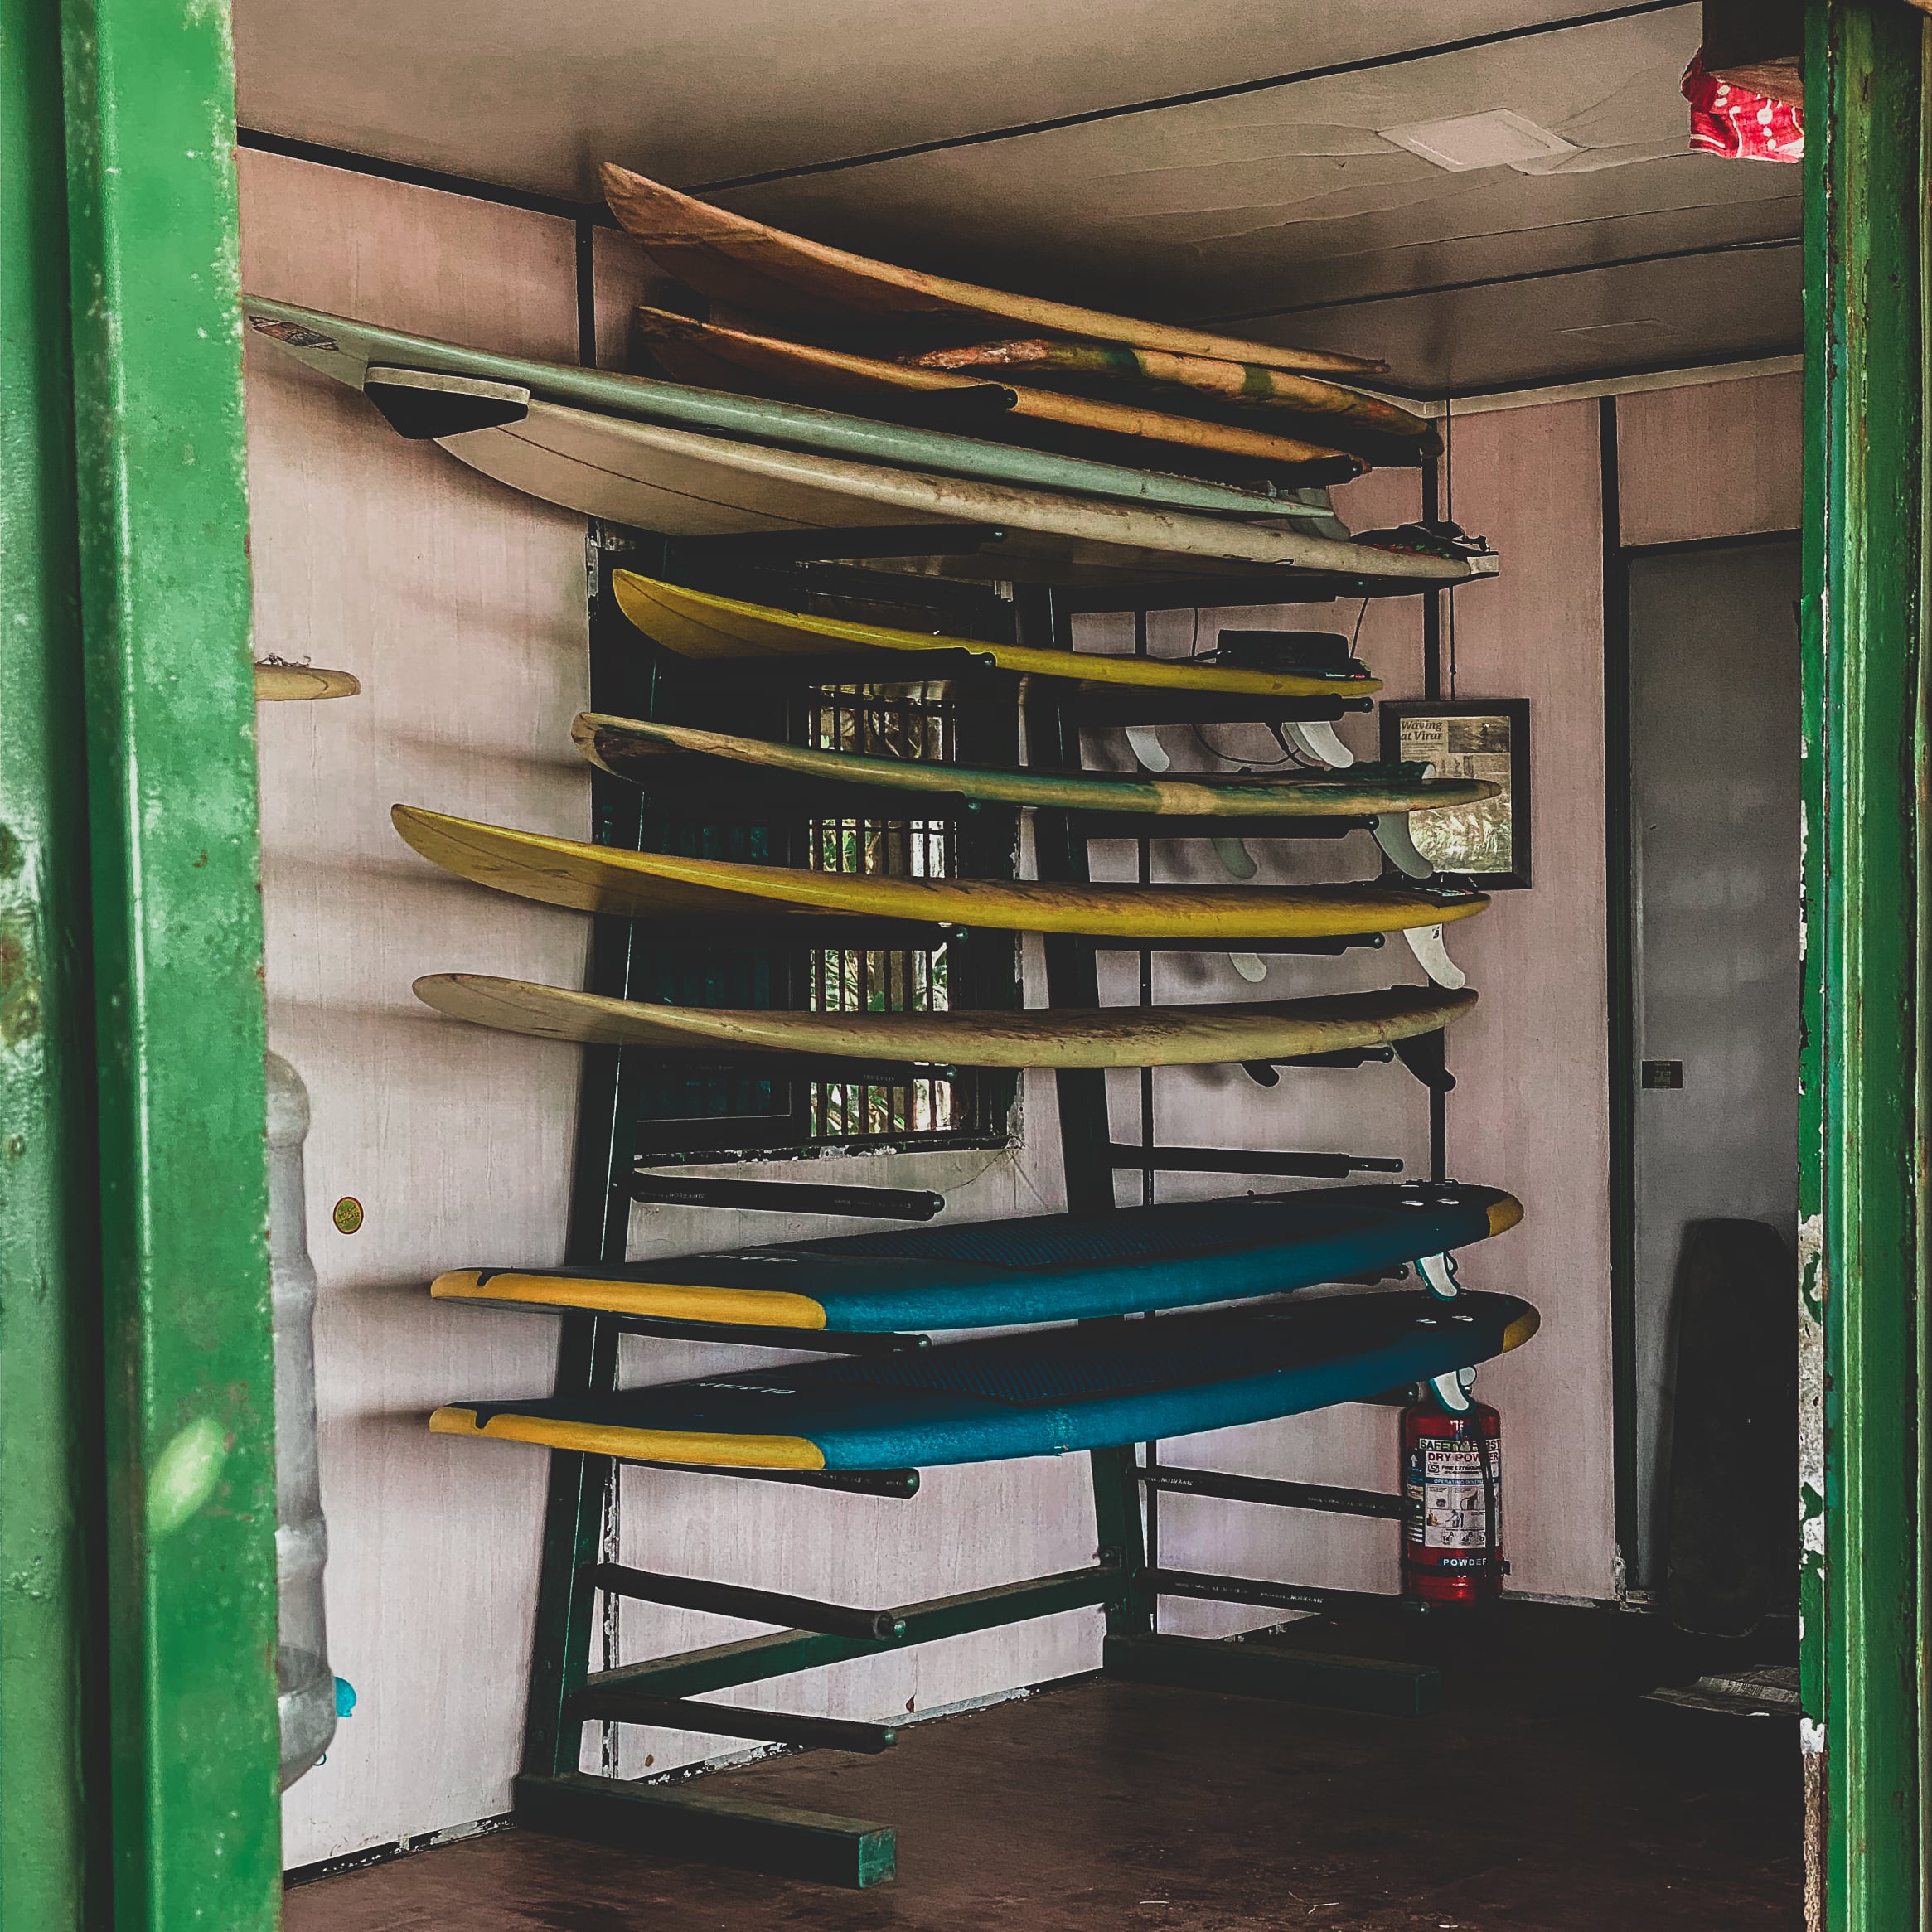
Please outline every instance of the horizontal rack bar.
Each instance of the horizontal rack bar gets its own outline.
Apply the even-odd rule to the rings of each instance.
[[[929,1335],[908,1333],[864,1333],[821,1329],[782,1329],[626,1315],[599,1315],[615,1323],[621,1332],[660,1339],[750,1347],[772,1348],[858,1357],[915,1353],[931,1346]]]
[[[1391,1045],[1340,1049],[1329,1053],[1242,1062],[1242,1068],[1257,1085],[1270,1088],[1279,1083],[1279,1068],[1356,1068],[1367,1064],[1388,1064],[1396,1059],[1395,1049]]]
[[[1143,1488],[1169,1493],[1201,1495],[1244,1503],[1400,1521],[1407,1516],[1407,1501],[1400,1494],[1314,1484],[1160,1465],[1141,1469],[1138,1475]]]
[[[1088,685],[1077,700],[1077,722],[1085,729],[1131,725],[1176,726],[1249,723],[1333,722],[1348,714],[1373,711],[1374,700],[1340,691],[1331,696],[1276,697],[1236,693],[1223,695]]]
[[[1121,1169],[1234,1174],[1342,1179],[1358,1172],[1402,1173],[1406,1164],[1399,1158],[1323,1153],[1276,1152],[1179,1147],[1141,1147],[1111,1142],[1105,1151],[1111,1167]]]
[[[835,1635],[848,1635],[880,1644],[897,1643],[905,1637],[906,1624],[898,1613],[836,1605],[780,1592],[643,1571],[614,1562],[589,1566],[582,1574],[597,1589],[630,1599]]]
[[[700,1783],[672,1785],[568,1772],[554,1776],[521,1774],[511,1784],[515,1822],[521,1828],[608,1845],[634,1857],[641,1852],[859,1889],[889,1882],[896,1870],[894,1834],[889,1827],[870,1821],[724,1796]]]
[[[585,1688],[622,1688],[651,1696],[688,1697],[872,1655],[885,1646],[865,1639],[799,1631],[784,1631],[591,1674]],[[907,1626],[902,1644],[913,1645],[1121,1601],[1130,1589],[1131,1578],[1121,1569],[1103,1565],[922,1602],[895,1611]]]
[[[1011,928],[976,927],[859,916],[804,913],[679,920],[672,937],[661,941],[651,934],[648,943],[678,951],[705,948],[796,946],[811,949],[894,950],[998,934],[1018,939],[1021,932]],[[1380,932],[1290,938],[1240,935],[1204,941],[1196,938],[1148,938],[1137,936],[1082,934],[1053,935],[1105,951],[1208,952],[1247,951],[1266,956],[1338,956],[1353,949],[1381,950],[1388,937]],[[917,1077],[932,1077],[929,1068]]]
[[[667,546],[673,567],[679,569],[726,564],[752,566],[885,558],[970,555],[1005,542],[1007,532],[994,524],[932,523],[673,538]]]
[[[866,1187],[808,1182],[677,1175],[661,1169],[634,1173],[628,1184],[632,1199],[641,1203],[874,1218],[917,1222],[928,1222],[945,1208],[945,1196],[931,1191]]]
[[[1271,575],[1177,578],[1130,587],[1077,587],[1055,591],[1055,605],[1070,614],[1127,614],[1140,611],[1230,608],[1237,606],[1301,604],[1424,595],[1477,579],[1428,579],[1282,571]]]
[[[891,1726],[718,1705],[697,1701],[651,1697],[618,1690],[581,1692],[570,1701],[572,1720],[613,1721],[738,1737],[811,1748],[826,1748],[874,1755],[893,1747],[898,1735]]]
[[[1325,1614],[1344,1609],[1406,1609],[1415,1600],[1387,1594],[1311,1588],[1262,1580],[1160,1569],[1143,1572],[1143,1585],[1160,1595]]]
[[[919,1486],[918,1471],[910,1469],[884,1470],[777,1470],[705,1465],[671,1464],[638,1458],[618,1457],[612,1459],[627,1466],[685,1474],[721,1477],[876,1496],[894,1500],[908,1500],[917,1494]]]
[[[1372,826],[1371,817],[1216,816],[1209,815],[1157,815],[1073,811],[1067,816],[1077,836],[1096,841],[1114,839],[1192,840],[1226,838],[1247,840],[1336,840]],[[1169,778],[1185,782],[1186,774],[1169,774]]]

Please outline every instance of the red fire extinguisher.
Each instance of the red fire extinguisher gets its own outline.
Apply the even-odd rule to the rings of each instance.
[[[1500,1416],[1493,1407],[1461,1397],[1467,1406],[1455,1411],[1433,1390],[1401,1412],[1406,1508],[1402,1553],[1404,1594],[1430,1604],[1468,1605],[1499,1598],[1508,1567],[1500,1550],[1502,1457]]]

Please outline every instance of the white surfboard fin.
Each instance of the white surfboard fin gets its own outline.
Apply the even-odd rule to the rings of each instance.
[[[1292,743],[1305,757],[1331,768],[1346,769],[1355,763],[1353,753],[1340,741],[1331,722],[1284,720],[1281,728]]]
[[[1407,813],[1384,813],[1376,816],[1371,824],[1372,833],[1377,845],[1391,864],[1407,876],[1420,879],[1433,876],[1435,865],[1420,852],[1413,840]]]
[[[363,392],[399,434],[411,440],[433,440],[522,421],[529,413],[530,391],[523,386],[437,372],[372,366],[364,371]]]
[[[1223,835],[1213,838],[1210,842],[1215,855],[1227,874],[1237,880],[1246,881],[1253,879],[1258,871],[1257,864],[1242,840],[1237,836]]]
[[[1260,956],[1251,951],[1231,952],[1227,956],[1237,975],[1251,984],[1259,984],[1266,978],[1269,970],[1266,962]]]
[[[1470,1392],[1476,1377],[1474,1368],[1465,1368],[1450,1373],[1431,1378],[1430,1386],[1444,1409],[1453,1414],[1466,1413],[1472,1406]]]
[[[1440,1300],[1453,1300],[1459,1293],[1458,1267],[1453,1254],[1443,1252],[1419,1258],[1416,1264],[1418,1274],[1431,1293]]]
[[[1424,927],[1405,929],[1402,934],[1417,962],[1432,982],[1448,990],[1460,990],[1467,984],[1467,976],[1447,955],[1442,937],[1442,927],[1439,924]]]
[[[1144,769],[1158,773],[1169,770],[1171,762],[1160,742],[1156,729],[1152,725],[1138,724],[1125,726],[1125,735],[1135,758]]]

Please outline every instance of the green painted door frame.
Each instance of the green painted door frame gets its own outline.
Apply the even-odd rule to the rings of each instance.
[[[272,1351],[265,1242],[264,1014],[229,22],[219,0],[19,0],[0,14],[0,1932],[268,1932],[279,1901]]]
[[[1897,0],[1812,0],[1806,59],[1805,975],[1801,1147],[1803,1615],[1810,1925],[1815,1932],[1902,1932],[1927,1925],[1924,1847],[1925,1360],[1924,1187],[1926,1049],[1925,527],[1926,18]]]

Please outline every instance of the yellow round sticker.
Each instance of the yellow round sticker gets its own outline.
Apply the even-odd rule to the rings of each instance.
[[[362,1204],[355,1197],[345,1197],[337,1201],[332,1213],[333,1223],[338,1231],[346,1235],[355,1234],[363,1223],[364,1213]]]

